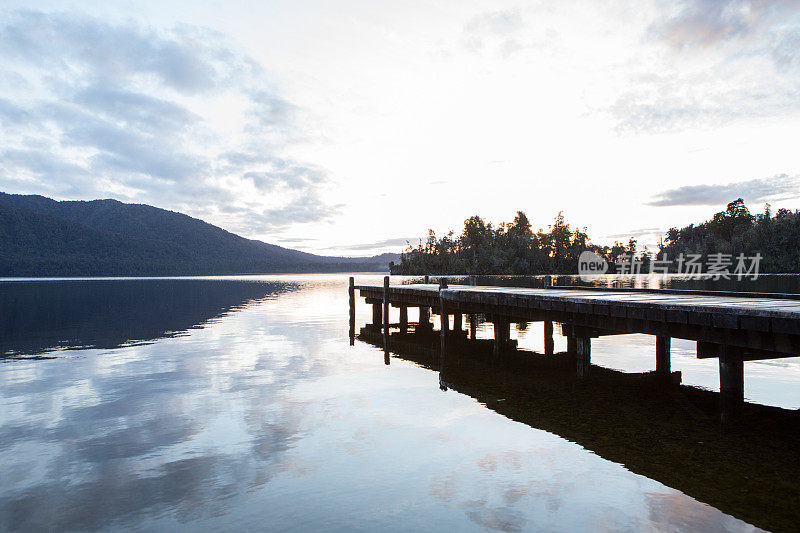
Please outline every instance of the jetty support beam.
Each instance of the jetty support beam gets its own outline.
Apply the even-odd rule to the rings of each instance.
[[[403,305],[399,307],[400,313],[399,323],[400,333],[408,333],[408,306]]]
[[[353,346],[355,339],[355,288],[354,277],[349,277],[349,285],[348,289],[349,297],[349,335],[350,345]]]
[[[469,314],[470,339],[476,339],[477,330],[478,318],[476,314],[472,313],[473,314]],[[477,280],[475,275],[470,275],[470,286],[477,286]]]
[[[370,327],[380,332],[382,325],[383,320],[382,317],[382,302],[372,302],[372,321]]]
[[[724,422],[735,419],[739,414],[744,401],[744,386],[743,357],[742,350],[728,345],[721,345],[719,357],[720,390],[721,408],[721,420]]]
[[[570,332],[567,336],[567,353],[572,354],[572,355],[576,354],[576,337],[571,333]]]
[[[449,335],[450,326],[449,321],[449,312],[441,295],[441,291],[448,288],[448,282],[446,277],[441,277],[439,283],[439,300],[440,322],[440,328],[443,340],[447,334]],[[444,345],[442,347],[444,350]]]
[[[430,321],[430,307],[426,306],[420,306],[419,309],[419,317],[417,329],[419,331],[423,331],[430,332],[432,329],[432,325]]]
[[[574,338],[574,341],[577,365],[577,376],[582,379],[588,377],[591,364],[591,339],[590,335],[578,333]]]
[[[389,276],[384,276],[383,303],[383,330],[384,334],[389,334],[389,288],[390,280]]]
[[[670,359],[671,345],[671,338],[664,336],[656,336],[656,374],[663,376],[669,376],[671,371],[671,363]]]
[[[510,320],[506,317],[502,317],[496,316],[493,320],[494,337],[493,352],[493,357],[499,357],[507,351],[510,339]]]
[[[554,351],[553,326],[553,321],[544,321],[544,350],[546,355],[552,355]]]

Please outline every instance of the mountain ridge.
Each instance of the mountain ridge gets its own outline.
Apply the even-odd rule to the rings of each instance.
[[[39,195],[17,195],[0,192],[0,276],[117,275],[182,275],[365,271],[387,271],[389,262],[398,258],[397,253],[355,258],[316,255],[246,238],[188,215],[143,204],[130,204],[111,199],[80,201],[59,201]]]

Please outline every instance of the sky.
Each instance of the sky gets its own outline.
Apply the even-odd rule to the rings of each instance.
[[[753,211],[800,207],[800,2],[796,0],[581,1],[541,2],[471,1],[234,1],[0,2],[0,191],[41,195],[61,200],[119,199],[187,213],[247,237],[325,255],[367,255],[400,250],[425,238],[430,227],[439,235],[462,228],[464,219],[476,214],[493,223],[512,220],[517,210],[525,211],[535,229],[546,228],[560,211],[574,227],[587,227],[592,241],[603,245],[632,236],[652,248],[667,228],[703,221],[741,195]]]

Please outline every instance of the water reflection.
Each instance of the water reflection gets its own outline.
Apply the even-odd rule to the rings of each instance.
[[[132,279],[128,280],[91,280],[28,282],[0,282],[0,358],[39,355],[60,348],[114,348],[133,342],[145,342],[179,334],[252,301],[296,289],[297,283],[275,282],[267,283],[215,280],[180,279],[176,280]]]
[[[77,289],[54,282],[47,290],[19,291],[13,306],[3,299],[4,310],[23,316],[41,315],[3,347],[35,357],[45,350],[51,360],[5,359],[0,369],[0,531],[124,529],[161,530],[221,530],[250,529],[356,531],[399,529],[484,530],[702,528],[748,531],[750,526],[663,484],[632,472],[550,432],[519,423],[499,408],[502,391],[488,391],[496,398],[490,410],[466,394],[441,393],[437,374],[413,362],[395,358],[385,367],[383,348],[348,341],[346,276],[274,276],[239,280],[197,280],[196,291],[160,284],[114,294],[92,289],[71,319],[68,303],[48,318],[46,308],[61,299],[46,293],[74,294]],[[443,380],[452,386],[472,388],[455,374]],[[359,302],[357,325],[363,325],[368,310]],[[140,292],[149,293],[147,306],[138,304]]]
[[[281,459],[298,435],[304,404],[274,402],[281,390],[301,378],[319,375],[326,371],[314,347],[299,349],[293,342],[306,343],[302,337],[289,339],[280,321],[262,322],[242,315],[237,323],[217,323],[182,338],[175,334],[202,325],[234,309],[242,309],[292,294],[298,283],[192,282],[147,281],[26,284],[31,308],[13,307],[15,319],[5,321],[11,335],[3,344],[10,351],[37,354],[36,350],[83,349],[88,356],[50,361],[12,362],[2,366],[0,432],[0,530],[92,530],[116,524],[144,524],[145,518],[169,512],[180,521],[195,520],[223,512],[236,494],[265,484],[277,472],[292,468]],[[25,298],[25,291],[3,286],[5,294]],[[131,341],[160,339],[160,343],[131,346]],[[237,327],[246,327],[248,336],[237,336]],[[3,299],[6,306],[14,306],[15,300]],[[240,420],[230,419],[229,412],[236,412]],[[73,309],[70,317],[59,315]]]
[[[721,431],[716,418],[719,400],[716,393],[685,386],[663,386],[652,373],[629,374],[595,366],[588,382],[575,379],[575,359],[564,353],[546,356],[519,350],[499,359],[493,356],[489,341],[472,341],[455,337],[449,341],[445,357],[441,356],[436,336],[400,333],[391,335],[388,345],[394,355],[439,372],[439,388],[469,395],[496,412],[539,429],[558,434],[634,471],[680,490],[723,511],[768,529],[789,530],[795,525],[800,464],[796,459],[800,451],[800,412],[748,403],[739,425]],[[663,526],[677,514],[683,515],[688,529],[707,529],[710,521],[721,527],[720,516],[705,509],[700,512],[682,498],[654,494],[649,501],[652,521]],[[365,327],[359,338],[376,346],[383,346],[380,336]],[[510,458],[485,457],[484,466],[493,470]],[[614,530],[621,524],[608,524]]]

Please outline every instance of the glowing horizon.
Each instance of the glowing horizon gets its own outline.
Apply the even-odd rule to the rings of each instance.
[[[8,2],[0,17],[0,140],[0,191],[66,200],[115,199],[183,212],[243,236],[323,255],[373,255],[414,245],[431,227],[439,235],[461,229],[465,218],[476,214],[491,222],[510,221],[518,209],[526,212],[535,229],[547,227],[560,210],[573,227],[587,227],[594,243],[605,244],[632,236],[651,247],[667,228],[705,220],[741,195],[754,213],[769,202],[776,208],[800,209],[800,165],[795,144],[800,135],[800,54],[800,5],[791,2],[707,1],[653,2],[573,2],[554,5],[505,2],[412,2],[396,5],[356,2],[229,3],[223,13],[214,4],[107,3],[99,8],[91,2]]]

